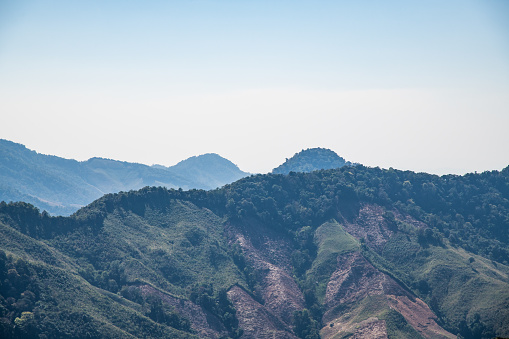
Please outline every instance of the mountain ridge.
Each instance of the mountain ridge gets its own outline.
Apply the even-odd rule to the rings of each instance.
[[[183,167],[184,162],[170,167],[152,167],[147,165],[98,157],[93,157],[82,162],[72,159],[67,159],[52,155],[44,155],[28,149],[24,145],[1,139],[0,144],[0,200],[13,201],[27,201],[53,214],[62,214],[67,215],[75,212],[78,206],[83,206],[107,193],[137,189],[147,186],[165,186],[169,188],[178,188],[189,189],[193,188],[208,189],[219,187],[236,180],[249,174],[242,171],[230,161],[218,155],[213,157],[213,166],[207,163],[208,156],[190,166]]]
[[[455,338],[487,338],[508,335],[509,275],[508,225],[509,205],[509,166],[503,170],[462,176],[440,176],[389,169],[370,168],[361,165],[307,173],[273,174],[249,176],[215,190],[169,190],[159,187],[146,187],[140,190],[105,195],[69,217],[50,217],[23,203],[12,204],[0,203],[0,248],[8,254],[0,265],[0,273],[8,288],[2,291],[3,330],[52,335],[64,329],[70,333],[83,334],[85,330],[99,337],[115,337],[118,329],[134,337],[147,336],[201,337],[216,338],[227,335],[233,338],[273,337],[294,338],[370,337]],[[53,271],[57,268],[65,277],[64,268],[74,273],[66,279],[75,286],[65,291]],[[93,330],[86,326],[86,321],[73,323],[72,319],[100,319]],[[53,300],[45,290],[36,290],[37,282],[51,285]],[[15,281],[28,283],[17,289],[9,288]],[[12,327],[17,318],[25,327]],[[81,309],[68,301],[80,300]],[[472,214],[471,204],[481,207]]]

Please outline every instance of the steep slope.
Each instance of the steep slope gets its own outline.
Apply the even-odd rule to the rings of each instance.
[[[272,170],[272,173],[277,174],[287,174],[290,172],[311,172],[317,170],[339,168],[348,165],[352,165],[352,163],[345,161],[345,159],[337,155],[334,151],[323,148],[313,148],[309,149],[303,150],[285,161],[283,164]]]
[[[29,150],[23,145],[0,139],[0,201],[23,201],[28,202],[54,215],[68,215],[87,204],[107,193],[139,189],[146,186],[164,186],[170,188],[178,188],[189,189],[194,188],[211,189],[225,185],[247,175],[231,162],[215,154],[210,154],[191,158],[171,167],[145,165],[100,158],[92,158],[83,162],[40,154],[34,151]]]
[[[220,236],[222,232],[220,221],[215,215],[188,202],[175,200],[164,210],[146,210],[143,218],[132,211],[114,208],[108,215],[97,215],[98,209],[79,212],[76,217],[54,218],[38,214],[29,206],[21,204],[3,205],[11,214],[2,214],[0,247],[9,254],[5,270],[0,273],[4,277],[10,277],[21,260],[30,272],[25,279],[30,281],[32,286],[19,288],[14,292],[8,285],[2,284],[2,318],[0,332],[6,333],[6,338],[27,334],[5,325],[5,318],[18,323],[23,311],[31,313],[36,322],[26,329],[28,334],[44,334],[50,337],[87,337],[86,330],[93,337],[167,337],[184,338],[197,336],[201,337],[218,338],[235,330],[234,310],[216,293],[235,284],[243,285],[242,275],[227,254],[227,248]],[[33,292],[33,302],[23,307],[24,296]],[[21,278],[14,276],[11,284],[19,284]],[[95,329],[84,328],[84,323],[90,322]],[[228,310],[233,317],[223,319]],[[9,228],[4,222],[16,225]],[[209,284],[213,284],[214,290],[209,290]]]
[[[9,255],[0,257],[0,329],[6,338],[27,333],[59,337],[66,333],[102,337],[135,336],[266,338],[278,337],[285,338],[452,338],[459,334],[464,338],[509,337],[509,274],[506,232],[509,210],[509,169],[473,175],[439,177],[425,174],[356,166],[332,170],[284,175],[260,175],[248,177],[216,190],[169,190],[159,187],[106,195],[69,217],[50,217],[25,204],[0,204],[0,248]]]
[[[0,285],[0,312],[1,316],[0,327],[0,337],[5,338],[32,338],[40,335],[53,338],[80,337],[134,338],[149,337],[153,338],[168,337],[191,338],[192,335],[158,323],[146,316],[140,306],[114,294],[91,285],[84,279],[76,260],[61,253],[42,241],[31,238],[0,222],[0,249],[0,277],[2,281]],[[9,327],[9,321],[14,325]]]

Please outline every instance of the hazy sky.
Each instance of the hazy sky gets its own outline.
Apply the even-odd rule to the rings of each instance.
[[[249,172],[267,172],[301,149],[316,147],[330,148],[348,160],[371,166],[390,167],[443,174],[501,169],[509,164],[509,0],[372,1],[100,1],[0,0],[0,138],[21,143],[38,152],[83,160],[97,156],[138,163],[172,165],[189,156],[212,152],[224,156]]]

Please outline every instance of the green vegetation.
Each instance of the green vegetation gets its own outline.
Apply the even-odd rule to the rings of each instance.
[[[334,220],[332,220],[323,224],[316,229],[314,237],[315,244],[318,248],[316,258],[313,262],[311,267],[306,273],[306,286],[313,287],[318,303],[322,303],[325,295],[327,284],[332,274],[336,268],[338,254],[340,254],[358,249],[359,245],[358,241],[345,231],[343,227]]]
[[[236,311],[232,304],[228,299],[226,289],[221,289],[214,295],[213,284],[192,285],[190,296],[190,300],[201,306],[206,310],[217,316],[222,322],[232,338],[235,339],[240,337],[243,332],[238,326],[238,321],[236,318]]]
[[[43,264],[32,263],[0,252],[0,277],[2,281],[0,303],[0,332],[3,338],[32,338],[37,335],[43,338],[86,337],[98,338],[103,337],[118,338],[141,337],[174,337],[189,338],[194,336],[156,323],[144,316],[143,312],[139,312],[114,301],[100,293],[93,287],[85,283],[83,279],[71,272]]]
[[[359,304],[350,305],[352,308],[349,309],[350,316],[354,323],[359,323],[373,317],[380,318],[386,313],[390,310],[386,298],[382,295],[373,295],[371,296],[366,296]]]
[[[317,330],[318,323],[312,319],[310,312],[306,309],[300,311],[296,311],[294,314],[294,321],[295,325],[294,327],[294,331],[297,337],[304,339],[320,339],[318,328]]]
[[[323,148],[314,148],[303,150],[284,162],[284,163],[273,170],[272,173],[277,174],[288,174],[291,172],[311,172],[316,170],[340,168],[346,165],[352,165],[352,164],[336,154],[334,151]]]
[[[23,311],[34,312],[37,326],[31,329],[37,334],[57,337],[68,333],[75,338],[87,336],[81,331],[92,331],[82,324],[91,321],[91,327],[105,330],[96,330],[90,335],[100,337],[124,337],[117,331],[126,331],[137,337],[148,337],[144,332],[151,333],[155,337],[187,337],[193,333],[189,319],[167,305],[156,295],[143,295],[137,286],[154,286],[181,298],[192,298],[191,285],[210,284],[209,294],[216,296],[207,304],[202,297],[195,301],[207,311],[211,312],[234,338],[242,332],[238,329],[235,313],[225,296],[225,290],[234,284],[247,285],[242,278],[242,274],[229,256],[222,235],[221,221],[214,214],[184,201],[175,201],[164,211],[158,211],[147,208],[142,217],[130,211],[116,210],[102,220],[102,224],[98,223],[97,211],[92,208],[85,214],[76,215],[74,221],[84,226],[73,225],[72,219],[54,218],[38,214],[37,210],[25,204],[2,205],[13,213],[2,216],[16,227],[11,228],[1,224],[2,233],[8,236],[1,239],[2,247],[21,255],[27,253],[40,270],[40,276],[37,270],[27,275],[40,286],[51,286],[38,301],[37,308],[17,308],[6,313],[6,332],[16,336],[16,319],[21,322]],[[54,229],[54,233],[46,230],[62,221],[61,230]],[[40,240],[21,234],[17,229],[33,234]],[[74,314],[79,317],[89,317],[81,322],[76,320]],[[17,299],[22,299],[23,290],[17,292]],[[3,299],[10,298],[10,294],[2,293]],[[57,277],[64,279],[65,283],[56,281]],[[118,298],[119,293],[129,300]],[[50,311],[57,306],[60,311]],[[94,326],[96,318],[100,322]]]
[[[423,338],[415,329],[410,326],[402,315],[398,312],[392,309],[389,309],[381,315],[380,319],[385,320],[387,328],[388,336],[391,338],[399,338],[403,339],[410,338]]]
[[[501,333],[507,333],[509,329],[505,323],[496,323],[502,319],[509,319],[509,313],[507,308],[509,297],[509,267],[502,264],[494,265],[492,261],[478,256],[472,262],[473,256],[464,250],[447,246],[432,246],[420,247],[416,239],[411,239],[408,235],[400,234],[391,238],[384,248],[383,257],[364,247],[364,256],[378,268],[391,276],[402,285],[415,293],[428,303],[446,329],[453,333],[463,333],[465,338],[476,338],[480,336],[469,336],[467,323],[477,314],[477,318],[482,314],[483,322],[477,321],[483,328],[486,338],[493,334],[489,329],[498,328]]]
[[[235,218],[256,217],[277,227],[294,230],[303,225],[319,225],[331,218],[350,218],[357,214],[361,203],[375,203],[390,209],[395,208],[429,225],[429,231],[423,230],[420,239],[422,245],[436,245],[436,237],[448,240],[452,245],[462,247],[471,252],[505,264],[509,263],[509,187],[509,166],[503,170],[458,176],[449,175],[441,177],[424,173],[369,168],[360,165],[353,167],[344,167],[338,170],[317,171],[310,173],[292,173],[287,176],[268,175],[245,178],[225,188],[229,209],[228,214]]]
[[[323,304],[327,284],[336,267],[338,255],[358,250],[376,268],[391,277],[407,291],[425,301],[439,318],[439,324],[452,333],[465,338],[482,338],[509,335],[509,237],[509,169],[462,176],[437,176],[421,173],[364,167],[359,165],[305,173],[275,174],[250,176],[217,190],[171,190],[155,187],[106,195],[69,217],[52,217],[25,203],[0,203],[0,285],[0,328],[3,337],[43,336],[50,337],[193,337],[202,334],[190,314],[201,314],[208,329],[220,336],[239,337],[242,332],[237,317],[239,313],[226,297],[226,291],[237,283],[263,304],[259,291],[264,288],[259,278],[260,270],[252,264],[239,245],[231,244],[230,230],[237,227],[255,227],[262,224],[289,242],[291,256],[287,260],[304,297],[306,308],[295,313],[292,328],[297,336],[315,338],[322,323],[322,315],[330,311]],[[416,337],[415,331],[400,315],[373,295],[351,305],[339,305],[335,312],[344,320],[349,312],[351,321],[358,322],[374,317],[386,321],[389,338]],[[384,215],[368,220],[390,230],[381,247],[371,248],[369,237],[357,240],[345,230],[363,224],[356,224],[361,208],[367,204],[381,206]]]

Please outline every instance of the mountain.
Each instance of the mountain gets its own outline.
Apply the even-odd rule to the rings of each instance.
[[[12,337],[173,338],[440,338],[478,338],[509,337],[509,169],[476,174],[439,176],[391,169],[370,168],[359,165],[309,173],[271,174],[250,176],[215,190],[176,190],[157,187],[105,195],[69,217],[52,217],[25,203],[0,204],[0,338]]]
[[[288,174],[291,172],[303,172],[305,173],[317,170],[339,168],[346,165],[350,166],[355,165],[336,154],[335,152],[329,149],[321,148],[310,148],[312,149],[307,149],[295,154],[295,155],[276,168],[272,169],[272,173],[277,174]]]
[[[166,169],[176,176],[185,177],[192,177],[193,179],[194,188],[208,189],[220,187],[228,183],[230,183],[248,175],[249,174],[241,171],[236,165],[224,158],[214,153],[209,153],[198,156],[194,156],[182,161],[175,165]]]
[[[191,158],[171,167],[145,165],[100,158],[92,158],[83,162],[53,156],[45,155],[29,150],[23,145],[0,139],[0,201],[23,201],[28,202],[55,215],[68,215],[105,194],[142,188],[146,186],[164,186],[169,188],[198,189],[212,189],[230,183],[247,175],[231,162],[215,154],[208,154]]]

